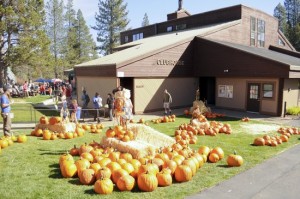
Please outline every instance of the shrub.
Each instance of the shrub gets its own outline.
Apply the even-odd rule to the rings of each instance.
[[[300,107],[299,106],[296,106],[288,108],[286,113],[290,115],[299,115],[300,113]]]

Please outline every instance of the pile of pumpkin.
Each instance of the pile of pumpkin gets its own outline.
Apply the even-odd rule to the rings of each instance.
[[[172,114],[172,115],[160,117],[160,118],[150,120],[155,124],[164,123],[172,122],[175,122],[176,118],[176,115]]]
[[[282,135],[275,135],[273,136],[269,135],[265,135],[262,137],[258,137],[254,139],[253,144],[253,145],[258,146],[271,146],[275,147],[279,144],[282,144],[282,142],[287,142],[292,135],[298,135],[300,134],[300,130],[294,127],[281,127],[276,131]]]
[[[81,145],[79,148],[73,147],[68,154],[61,155],[59,161],[61,172],[64,178],[78,177],[81,184],[88,185],[94,185],[95,192],[101,194],[107,194],[112,193],[114,185],[121,191],[130,191],[137,186],[139,190],[147,192],[153,191],[159,186],[168,186],[172,184],[173,178],[178,182],[183,182],[190,181],[198,169],[203,165],[206,160],[206,156],[194,151],[188,147],[182,146],[178,143],[168,147],[163,148],[157,152],[155,156],[134,159],[131,154],[119,152],[112,148],[102,148],[100,144],[93,142],[94,143]]]
[[[248,117],[244,117],[240,120],[243,122],[249,122],[250,120],[250,118]]]
[[[60,133],[49,131],[51,130],[45,129],[37,128],[32,131],[31,132],[31,136],[42,137],[44,141],[45,140],[49,140],[64,139],[71,139],[79,137],[81,137],[85,134],[85,130],[79,126],[76,126],[75,132],[60,132]]]
[[[15,135],[2,137],[0,139],[0,152],[1,154],[1,150],[13,145],[15,143],[13,142],[23,143],[27,141],[27,136],[24,134],[16,136]]]
[[[213,119],[221,117],[224,117],[226,115],[224,114],[210,112],[206,112],[202,114],[207,118],[212,119]]]
[[[127,141],[135,140],[135,136],[133,132],[134,131],[129,130],[124,127],[120,125],[116,125],[116,126],[108,128],[106,131],[106,137],[111,138],[115,138],[124,142],[129,142]]]
[[[207,146],[200,146],[198,150],[198,153],[204,155],[204,157],[206,156],[209,162],[213,163],[217,163],[219,161],[224,158],[224,152],[222,148],[220,147],[216,147],[212,149],[211,149]],[[236,151],[233,152],[235,153],[228,155],[226,160],[229,167],[238,167],[242,165],[244,161],[243,160],[242,156],[236,154]]]

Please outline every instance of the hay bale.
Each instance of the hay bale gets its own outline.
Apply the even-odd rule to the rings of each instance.
[[[47,124],[38,124],[36,125],[36,129],[47,129],[53,132],[61,133],[68,132],[75,132],[76,124],[71,122],[67,123],[62,123],[53,125]]]

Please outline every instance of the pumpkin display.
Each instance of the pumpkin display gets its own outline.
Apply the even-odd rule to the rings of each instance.
[[[99,194],[111,194],[113,191],[113,181],[112,183],[111,179],[107,178],[102,178],[98,180],[97,180],[94,185],[94,191]]]
[[[227,162],[228,166],[233,167],[238,167],[242,165],[243,164],[243,160],[242,156],[236,154],[236,151],[234,151],[234,154],[230,154],[227,158]]]

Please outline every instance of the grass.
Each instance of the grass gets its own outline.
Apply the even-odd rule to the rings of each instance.
[[[71,149],[75,143],[78,147],[85,143],[89,143],[93,141],[100,141],[101,137],[105,133],[105,128],[102,134],[96,134],[86,133],[83,137],[67,140],[44,141],[40,138],[28,136],[28,141],[23,144],[16,143],[8,148],[2,149],[2,153],[0,156],[0,179],[3,182],[0,189],[0,198],[10,199],[11,198],[59,198],[100,198],[93,190],[93,186],[80,185],[78,178],[66,179],[62,178],[59,168],[58,162],[60,155]],[[186,196],[194,194],[230,178],[239,173],[249,169],[271,157],[299,143],[300,136],[293,135],[288,142],[275,147],[256,147],[251,145],[256,135],[243,131],[240,126],[241,121],[231,118],[226,117],[221,119],[223,122],[231,124],[233,131],[231,135],[220,134],[216,137],[204,136],[198,137],[198,143],[190,146],[197,150],[202,144],[212,148],[218,146],[222,147],[225,153],[225,157],[235,150],[244,157],[244,162],[243,166],[236,168],[230,168],[226,166],[226,160],[224,159],[215,164],[211,163],[205,163],[203,167],[199,169],[197,173],[190,182],[184,183],[175,183],[168,187],[160,187],[153,192],[149,193],[140,192],[136,189],[131,192],[119,192],[116,188],[111,195],[100,197],[107,198],[183,198]],[[175,130],[181,123],[186,123],[190,120],[185,117],[178,117],[176,121],[171,123],[153,124],[149,122],[150,126],[168,135],[173,136]],[[29,131],[21,131],[17,134],[29,134]],[[250,123],[258,123],[251,120]]]
[[[37,106],[41,103],[41,102],[47,99],[49,99],[49,96],[41,95],[37,95],[37,96],[26,98],[13,98],[13,99],[15,103],[11,104],[12,113],[14,113],[14,117],[12,121],[14,124],[14,122],[18,123],[23,122],[36,122],[43,115],[51,116],[55,116],[59,115],[59,111],[51,110],[47,108]],[[0,122],[2,122],[2,117],[0,117]]]

